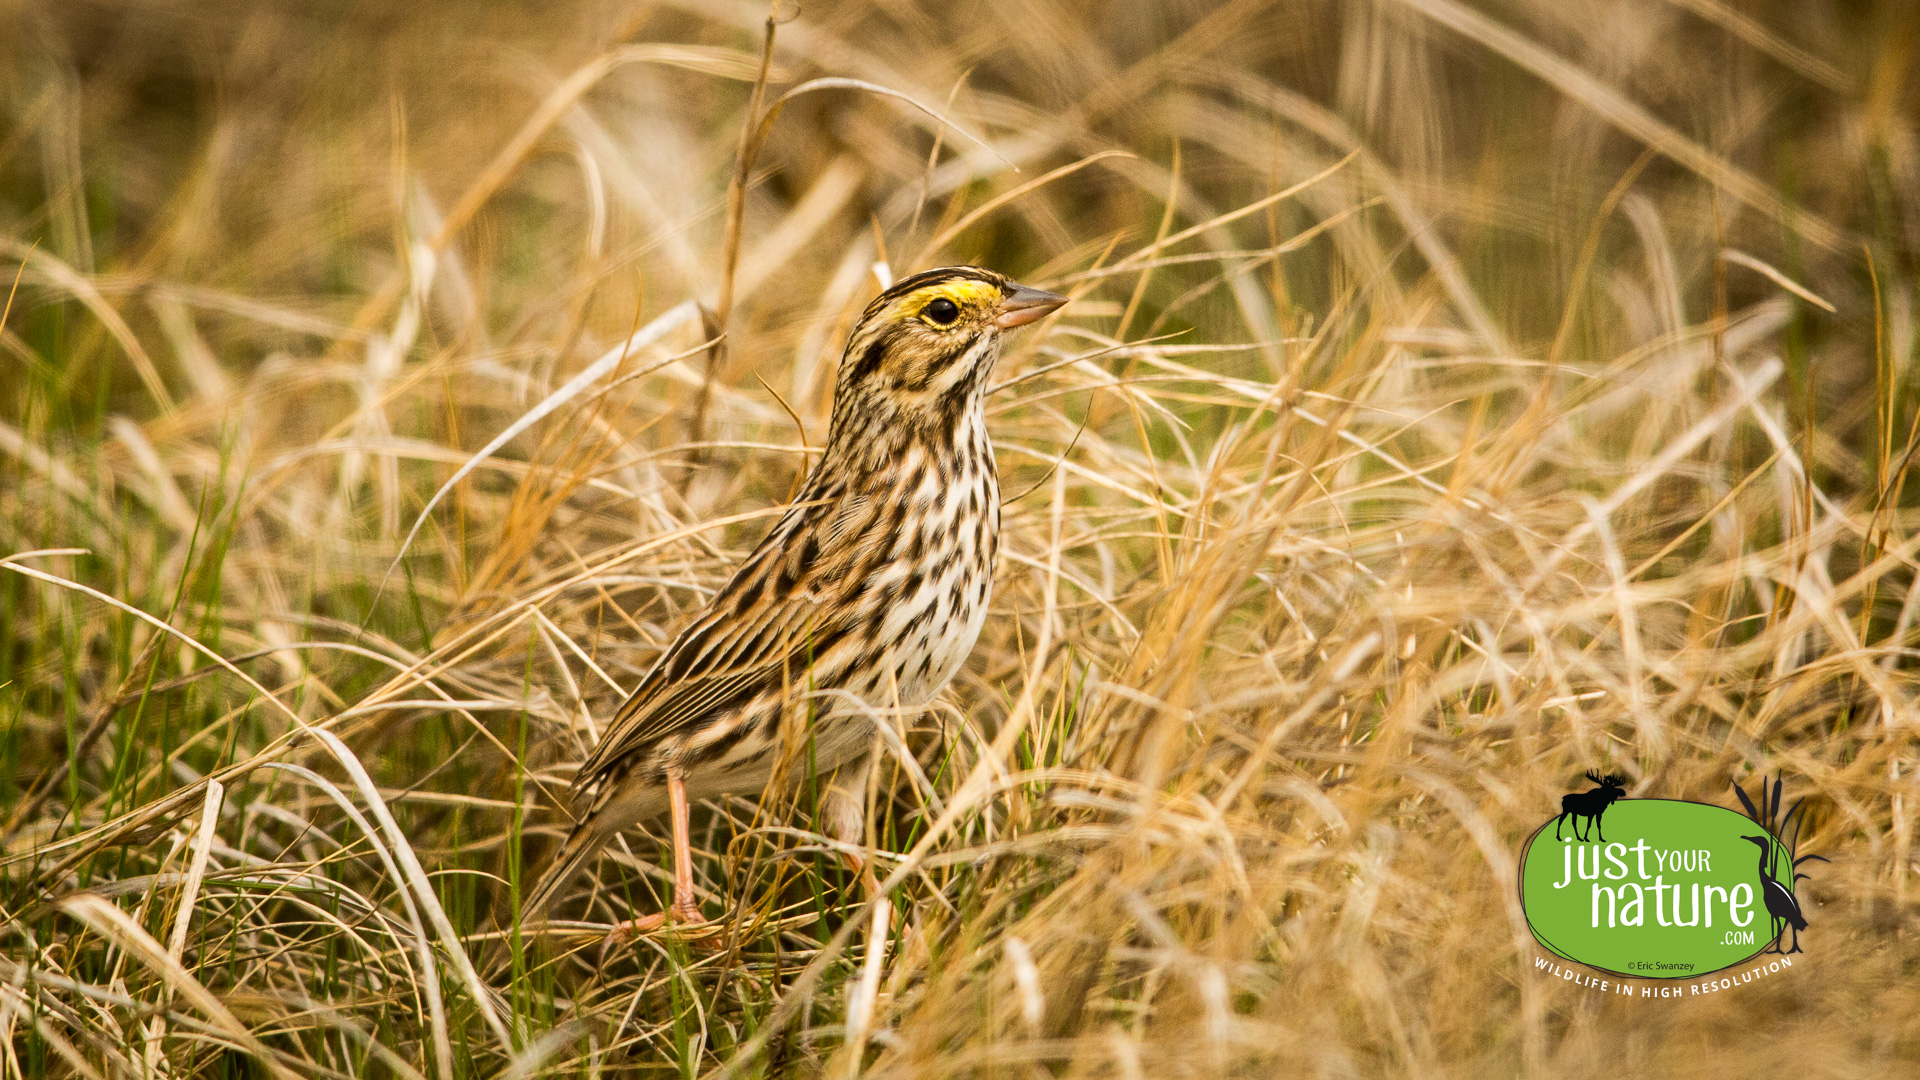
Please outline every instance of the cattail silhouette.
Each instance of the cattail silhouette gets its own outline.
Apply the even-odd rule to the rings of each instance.
[[[1773,942],[1770,951],[1781,952],[1778,939],[1789,925],[1794,929],[1791,952],[1801,952],[1796,935],[1808,925],[1793,892],[1798,880],[1810,876],[1797,870],[1801,864],[1810,861],[1830,861],[1819,855],[1799,855],[1797,851],[1800,827],[1804,822],[1805,799],[1800,799],[1782,816],[1782,779],[1777,777],[1770,790],[1763,777],[1760,787],[1761,802],[1758,808],[1737,782],[1732,786],[1749,817],[1763,827],[1763,836],[1742,836],[1760,846],[1758,887],[1772,920]],[[1778,844],[1793,874],[1789,884],[1783,885],[1768,872],[1774,857],[1773,844]]]

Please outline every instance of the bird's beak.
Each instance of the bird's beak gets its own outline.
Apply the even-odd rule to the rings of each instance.
[[[995,322],[996,326],[1002,329],[1016,328],[1036,321],[1067,303],[1067,297],[1022,285],[1015,284],[1013,293],[1000,304]]]

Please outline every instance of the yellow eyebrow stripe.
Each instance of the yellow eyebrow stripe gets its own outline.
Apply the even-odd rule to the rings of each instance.
[[[1001,297],[1001,291],[998,286],[974,279],[962,279],[938,284],[912,294],[915,298],[923,298],[923,302],[930,302],[933,298],[945,297],[964,307],[973,306],[983,306],[990,303],[997,303]]]
[[[1003,298],[1000,288],[994,284],[973,279],[957,279],[928,285],[906,294],[895,302],[896,317],[914,317],[935,299],[946,298],[963,308],[978,308],[996,304]]]

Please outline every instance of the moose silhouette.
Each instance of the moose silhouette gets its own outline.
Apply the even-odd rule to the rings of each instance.
[[[1555,820],[1556,840],[1561,839],[1560,824],[1571,816],[1577,840],[1584,842],[1590,838],[1581,833],[1581,820],[1586,818],[1592,831],[1597,832],[1599,842],[1605,843],[1601,822],[1602,814],[1616,801],[1624,797],[1626,778],[1617,774],[1600,775],[1590,769],[1585,775],[1587,779],[1601,786],[1590,791],[1569,793],[1562,797],[1562,812]]]

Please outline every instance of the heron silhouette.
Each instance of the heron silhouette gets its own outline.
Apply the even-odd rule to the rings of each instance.
[[[1768,871],[1774,840],[1769,836],[1742,836],[1760,848],[1758,865],[1759,885],[1765,906],[1770,915],[1773,938],[1771,952],[1801,953],[1797,938],[1799,930],[1806,928],[1807,924],[1792,890],[1782,884]],[[1781,950],[1778,938],[1783,935],[1789,925],[1793,930],[1792,949]]]
[[[1758,867],[1760,893],[1771,917],[1774,934],[1770,952],[1800,952],[1797,933],[1808,925],[1793,892],[1798,881],[1809,876],[1798,871],[1798,866],[1809,861],[1829,862],[1821,855],[1799,855],[1797,850],[1806,802],[1801,798],[1782,816],[1782,779],[1777,776],[1770,789],[1763,776],[1760,785],[1760,803],[1758,807],[1737,782],[1733,784],[1734,791],[1750,818],[1763,829],[1762,836],[1742,836],[1760,847]],[[1783,886],[1768,870],[1774,859],[1774,843],[1786,857],[1792,878]],[[1791,950],[1781,950],[1779,940],[1789,924],[1794,930]]]

